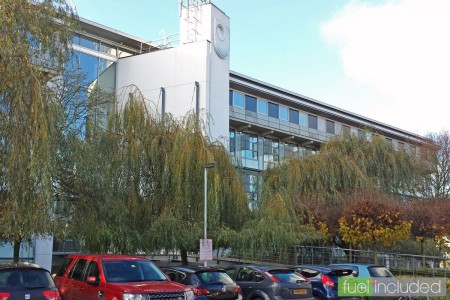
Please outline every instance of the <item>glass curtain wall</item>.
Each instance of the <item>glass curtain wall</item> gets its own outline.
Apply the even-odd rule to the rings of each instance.
[[[84,117],[85,120],[80,120],[80,122],[89,121],[103,128],[106,128],[109,114],[114,106],[114,102],[116,70],[115,58],[132,55],[132,53],[128,52],[94,39],[76,35],[73,40],[73,44],[90,50],[94,50],[95,52],[90,51],[89,54],[80,51],[76,51],[68,67],[74,68],[78,73],[81,79],[80,86],[82,87],[79,92],[78,97],[88,99],[88,103],[89,108]],[[100,55],[95,55],[96,51]],[[107,59],[108,55],[112,59]]]

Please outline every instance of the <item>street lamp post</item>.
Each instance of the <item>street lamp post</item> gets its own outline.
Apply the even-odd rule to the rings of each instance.
[[[215,167],[215,163],[208,163],[204,165],[204,239],[206,243],[207,237],[207,169],[213,168]],[[204,260],[204,267],[207,267],[207,260]]]

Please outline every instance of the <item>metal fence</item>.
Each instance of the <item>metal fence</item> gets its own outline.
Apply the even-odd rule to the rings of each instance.
[[[292,265],[297,264],[309,264],[326,265],[336,263],[376,263],[387,267],[399,273],[417,274],[420,272],[425,272],[432,276],[437,275],[446,277],[450,272],[450,257],[428,256],[380,252],[361,250],[345,249],[337,247],[293,246],[281,252],[259,251],[234,252],[230,250],[217,251],[215,258],[219,260],[233,260],[238,262],[247,263]]]

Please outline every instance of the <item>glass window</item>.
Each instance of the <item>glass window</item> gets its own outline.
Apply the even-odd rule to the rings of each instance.
[[[245,108],[244,103],[244,95],[242,94],[237,92],[233,92],[233,102],[235,107]]]
[[[257,102],[256,98],[248,95],[245,95],[245,109],[248,111],[257,112]]]
[[[230,130],[229,132],[230,142],[229,149],[230,147],[230,153],[233,154],[234,154],[234,153],[236,149],[236,143],[235,132],[234,130]]]
[[[97,41],[95,41],[89,38],[85,37],[81,36],[83,37],[80,37],[80,45],[87,48],[98,51],[99,49],[99,42]]]
[[[306,127],[308,126],[308,115],[302,112],[299,112],[299,124]]]
[[[289,119],[289,111],[287,107],[281,106],[279,108],[279,117],[281,120],[285,120],[288,121]]]
[[[342,128],[342,135],[346,136],[350,135],[350,127],[346,125],[343,125]]]
[[[366,134],[364,130],[358,129],[358,138],[364,141],[366,140]]]
[[[76,263],[76,264],[72,269],[70,275],[69,273],[69,278],[82,281],[83,279],[84,272],[83,272],[87,263],[87,260],[83,259],[79,259]]]
[[[253,271],[251,268],[247,267],[243,267],[238,273],[236,277],[236,282],[241,281],[252,281],[253,279]]]
[[[263,114],[267,115],[268,113],[267,101],[260,99],[258,99],[257,102],[257,112]]]
[[[326,132],[331,134],[335,134],[335,123],[333,121],[327,120],[326,121]]]
[[[58,276],[64,276],[65,273],[68,267],[69,267],[73,260],[73,258],[67,258],[64,263],[60,268],[57,273]]]
[[[313,129],[317,129],[318,127],[318,123],[317,116],[313,115],[308,115],[308,127]]]
[[[268,113],[269,117],[276,118],[278,119],[279,117],[279,105],[271,102],[269,102],[268,105]]]
[[[167,281],[167,277],[150,261],[144,260],[120,260],[115,261],[107,261],[103,262],[103,265],[105,272],[107,282],[126,282],[149,281]]]
[[[218,284],[227,285],[234,284],[233,280],[230,278],[228,274],[223,271],[206,271],[202,272],[198,272],[194,275],[198,278],[200,282],[210,284],[214,283],[215,284],[220,283]]]
[[[229,105],[230,107],[233,106],[233,91],[231,90],[229,90]]]
[[[260,179],[259,173],[255,171],[245,170],[242,174],[242,179],[247,197],[249,206],[249,209],[252,210],[256,208],[260,186],[261,183],[259,177]]]
[[[89,277],[94,277],[96,278],[96,282],[100,282],[100,274],[97,262],[93,261],[91,261],[88,266],[86,273],[86,280],[88,276]]]
[[[265,138],[263,144],[264,165],[264,169],[275,163],[275,164],[279,162],[279,143],[277,140],[269,139]]]
[[[281,282],[297,283],[306,281],[306,279],[299,275],[296,271],[290,270],[271,270],[269,273],[275,277]]]
[[[248,159],[252,159],[257,160],[258,156],[257,145],[258,141],[258,137],[255,135],[247,134],[243,134],[241,137],[241,154],[242,158]]]
[[[298,145],[292,144],[290,144],[286,143],[284,149],[285,149],[284,154],[285,158],[295,158],[299,157],[299,149]]]
[[[113,56],[117,56],[117,52],[116,47],[102,43],[100,43],[99,51],[103,53],[105,53]]]
[[[290,123],[299,124],[299,113],[298,111],[293,109],[289,109],[289,119]]]

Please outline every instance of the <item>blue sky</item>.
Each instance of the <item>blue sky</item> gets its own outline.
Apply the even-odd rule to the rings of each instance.
[[[421,135],[450,129],[450,12],[450,0],[291,0],[215,0],[211,1],[231,18],[231,45],[230,62],[232,70],[381,122]],[[166,35],[179,33],[179,0],[72,0],[80,16],[149,41],[161,40],[163,29]]]

